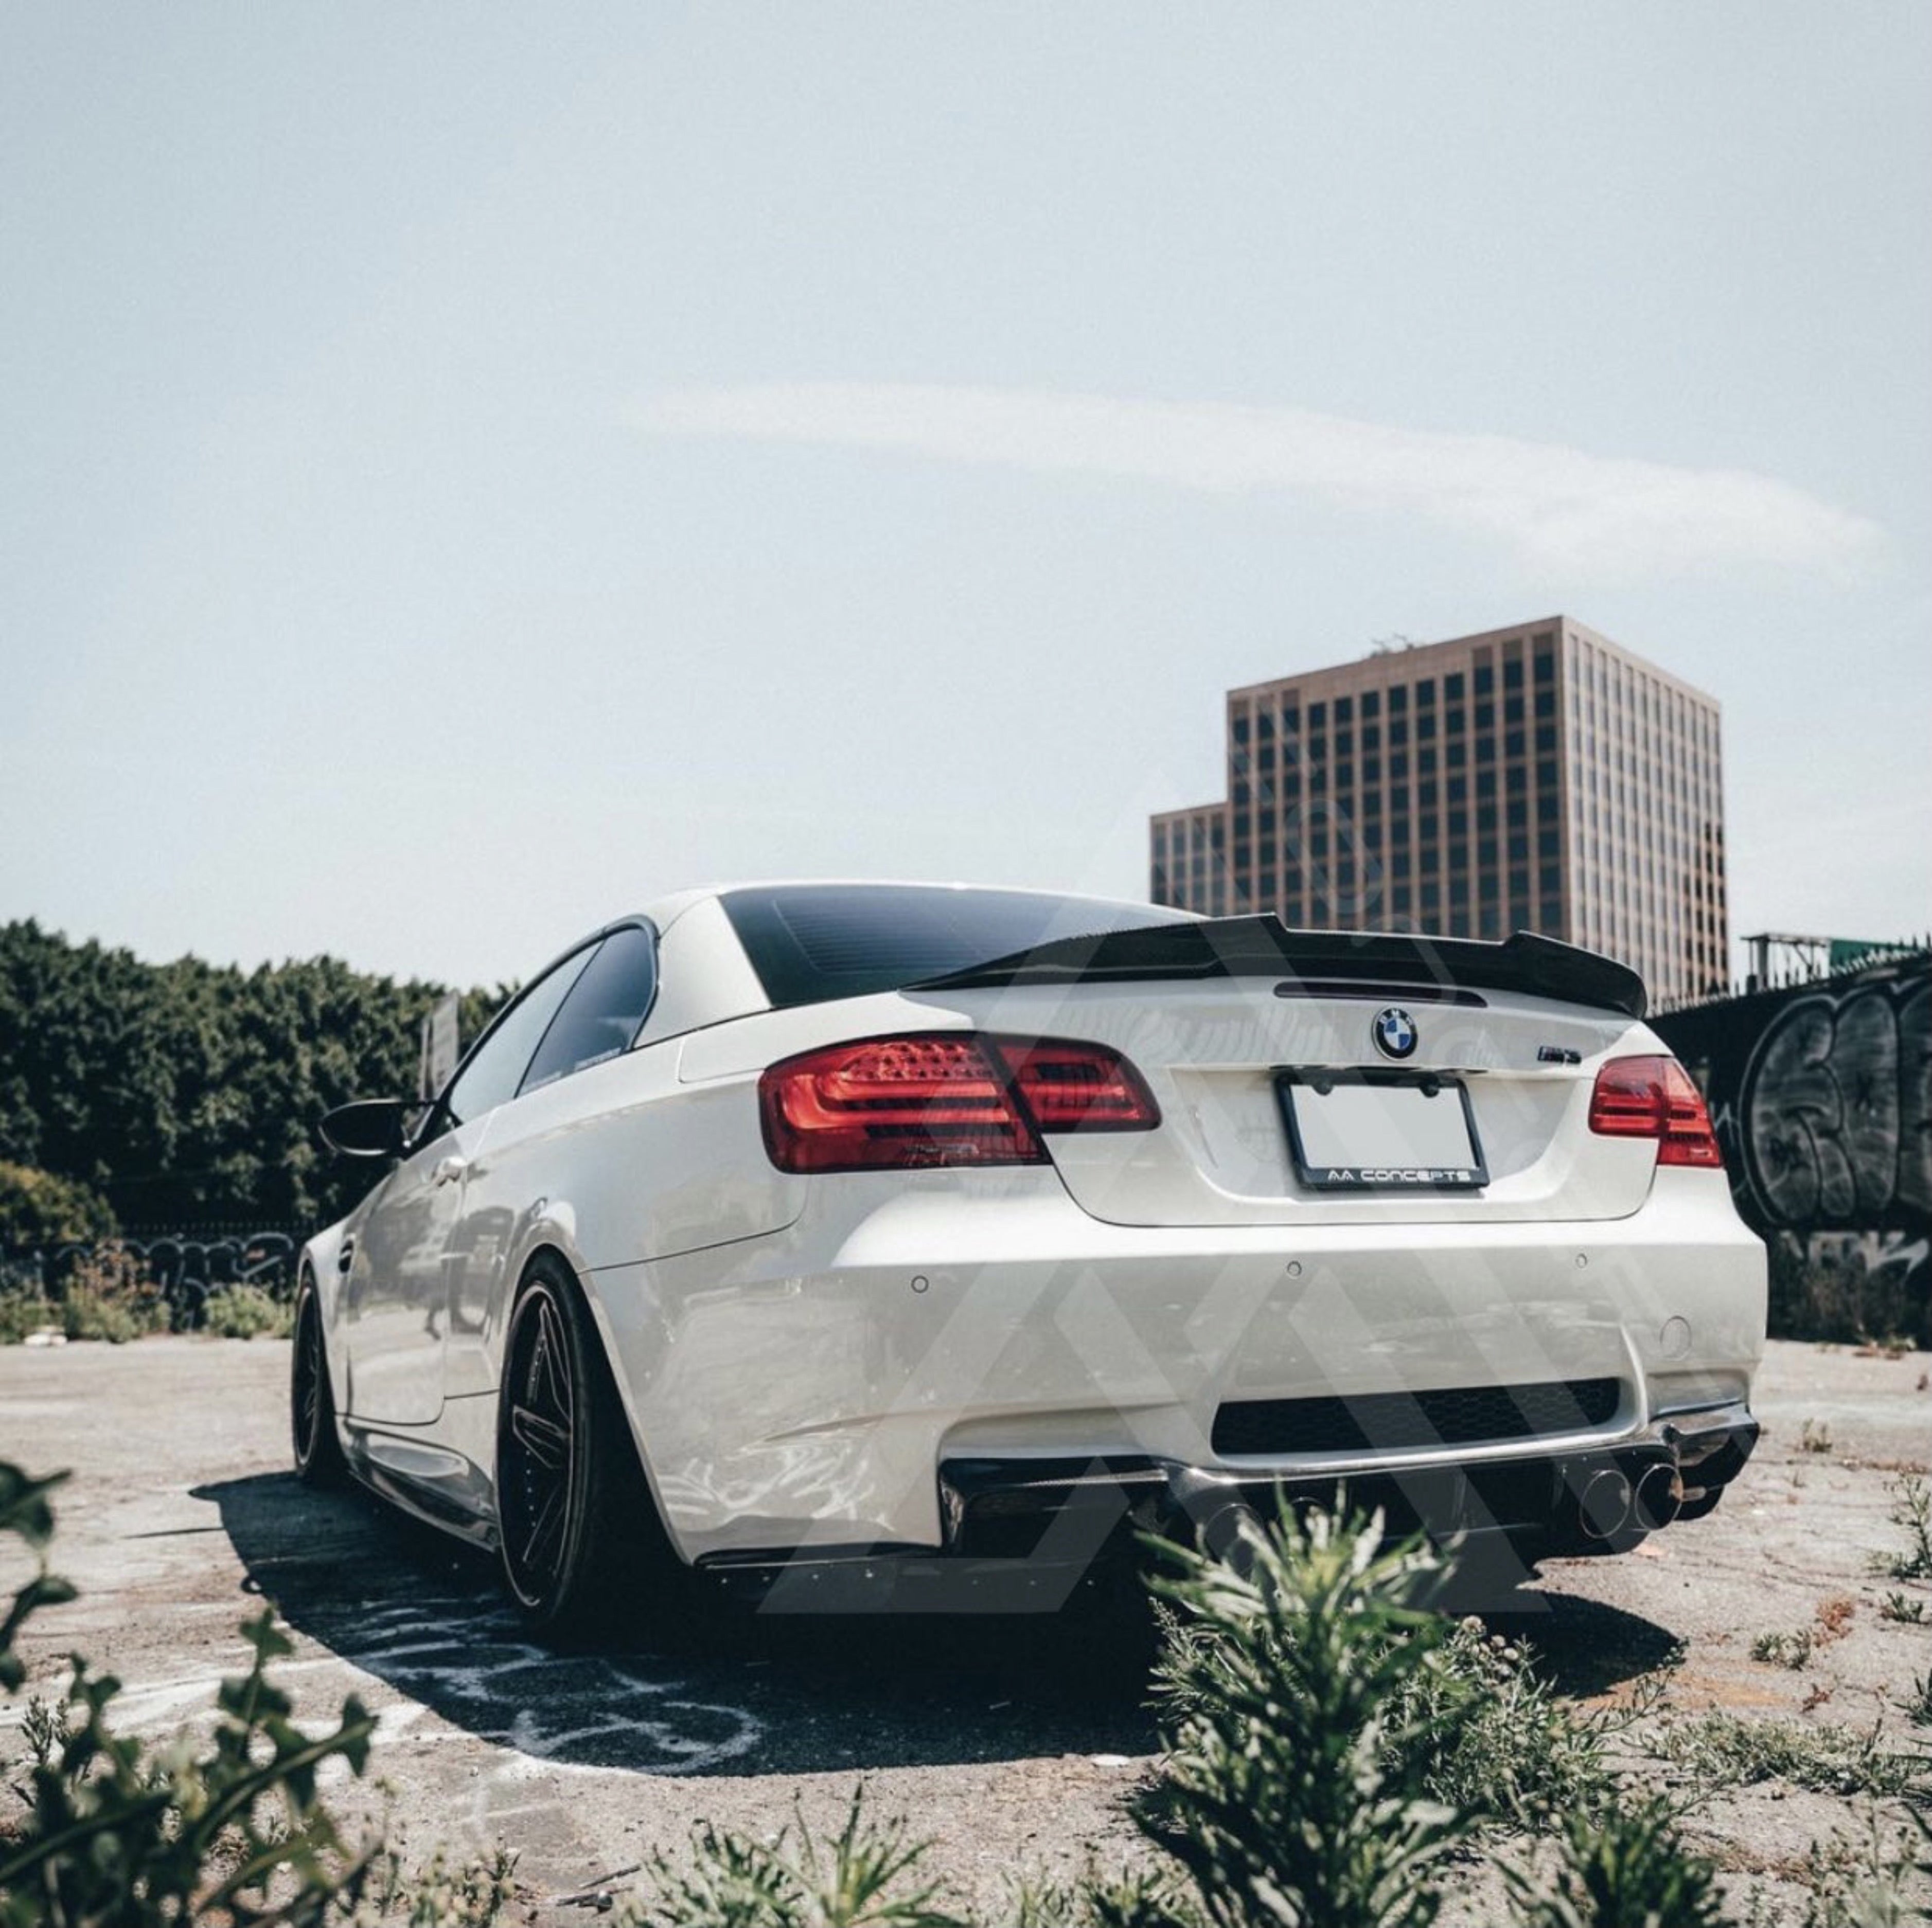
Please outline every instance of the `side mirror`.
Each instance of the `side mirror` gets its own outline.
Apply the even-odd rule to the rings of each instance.
[[[320,1120],[320,1130],[324,1142],[332,1150],[346,1156],[364,1158],[400,1157],[406,1147],[409,1123],[420,1106],[401,1099],[379,1099],[356,1101],[332,1110]]]

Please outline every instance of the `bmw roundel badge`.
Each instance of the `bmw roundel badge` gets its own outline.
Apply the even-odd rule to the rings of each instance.
[[[1384,1055],[1393,1060],[1406,1060],[1414,1054],[1419,1042],[1419,1033],[1410,1014],[1400,1007],[1386,1007],[1377,1014],[1372,1023],[1372,1035],[1376,1047]]]

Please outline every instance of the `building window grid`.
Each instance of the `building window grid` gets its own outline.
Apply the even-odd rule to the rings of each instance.
[[[1704,959],[1720,960],[1724,905],[1720,862],[1712,848],[1717,811],[1714,709],[1607,652],[1553,631],[1482,646],[1428,676],[1402,676],[1308,703],[1304,687],[1276,689],[1231,707],[1249,739],[1279,734],[1282,770],[1295,775],[1273,795],[1256,786],[1252,844],[1237,847],[1233,873],[1191,865],[1190,896],[1235,895],[1302,922],[1385,922],[1414,904],[1416,923],[1427,927],[1448,904],[1450,928],[1477,928],[1487,912],[1505,928],[1528,924],[1623,953],[1653,978],[1683,960],[1705,976]],[[1500,774],[1489,805],[1520,796],[1523,832],[1537,839],[1534,868],[1512,862],[1503,826],[1516,826],[1513,805],[1498,812],[1494,850],[1470,848],[1460,870],[1410,882],[1394,874],[1388,838],[1397,821],[1407,830],[1435,805],[1432,755],[1398,787],[1391,763],[1376,770],[1325,740],[1311,758],[1298,727],[1304,718],[1359,735],[1369,718],[1416,718],[1442,698],[1437,716],[1463,709],[1454,736],[1466,759],[1479,701],[1508,692],[1546,689],[1538,716],[1563,719],[1566,743],[1526,745],[1520,759],[1507,742],[1490,769]],[[1313,858],[1304,796],[1327,818],[1326,855]],[[1557,784],[1531,780],[1562,768],[1568,778]],[[1557,839],[1553,861],[1542,847],[1546,830]],[[1166,874],[1175,872],[1168,839]],[[1511,662],[1529,665],[1512,679]]]

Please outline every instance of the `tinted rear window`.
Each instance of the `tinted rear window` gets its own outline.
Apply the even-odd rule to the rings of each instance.
[[[1027,949],[1047,940],[1185,921],[1176,913],[1146,906],[993,890],[891,886],[793,886],[728,892],[721,900],[773,1006],[782,1008],[891,990]]]

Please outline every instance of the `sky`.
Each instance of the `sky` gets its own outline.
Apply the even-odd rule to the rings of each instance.
[[[364,968],[476,983],[522,976],[578,934],[675,888],[736,877],[898,875],[1143,895],[1149,811],[1222,797],[1224,690],[1364,654],[1567,612],[1722,700],[1734,931],[1921,932],[1932,913],[1932,7],[1766,4],[1058,5],[94,7],[0,9],[0,913],[138,952],[254,963],[327,951]]]

